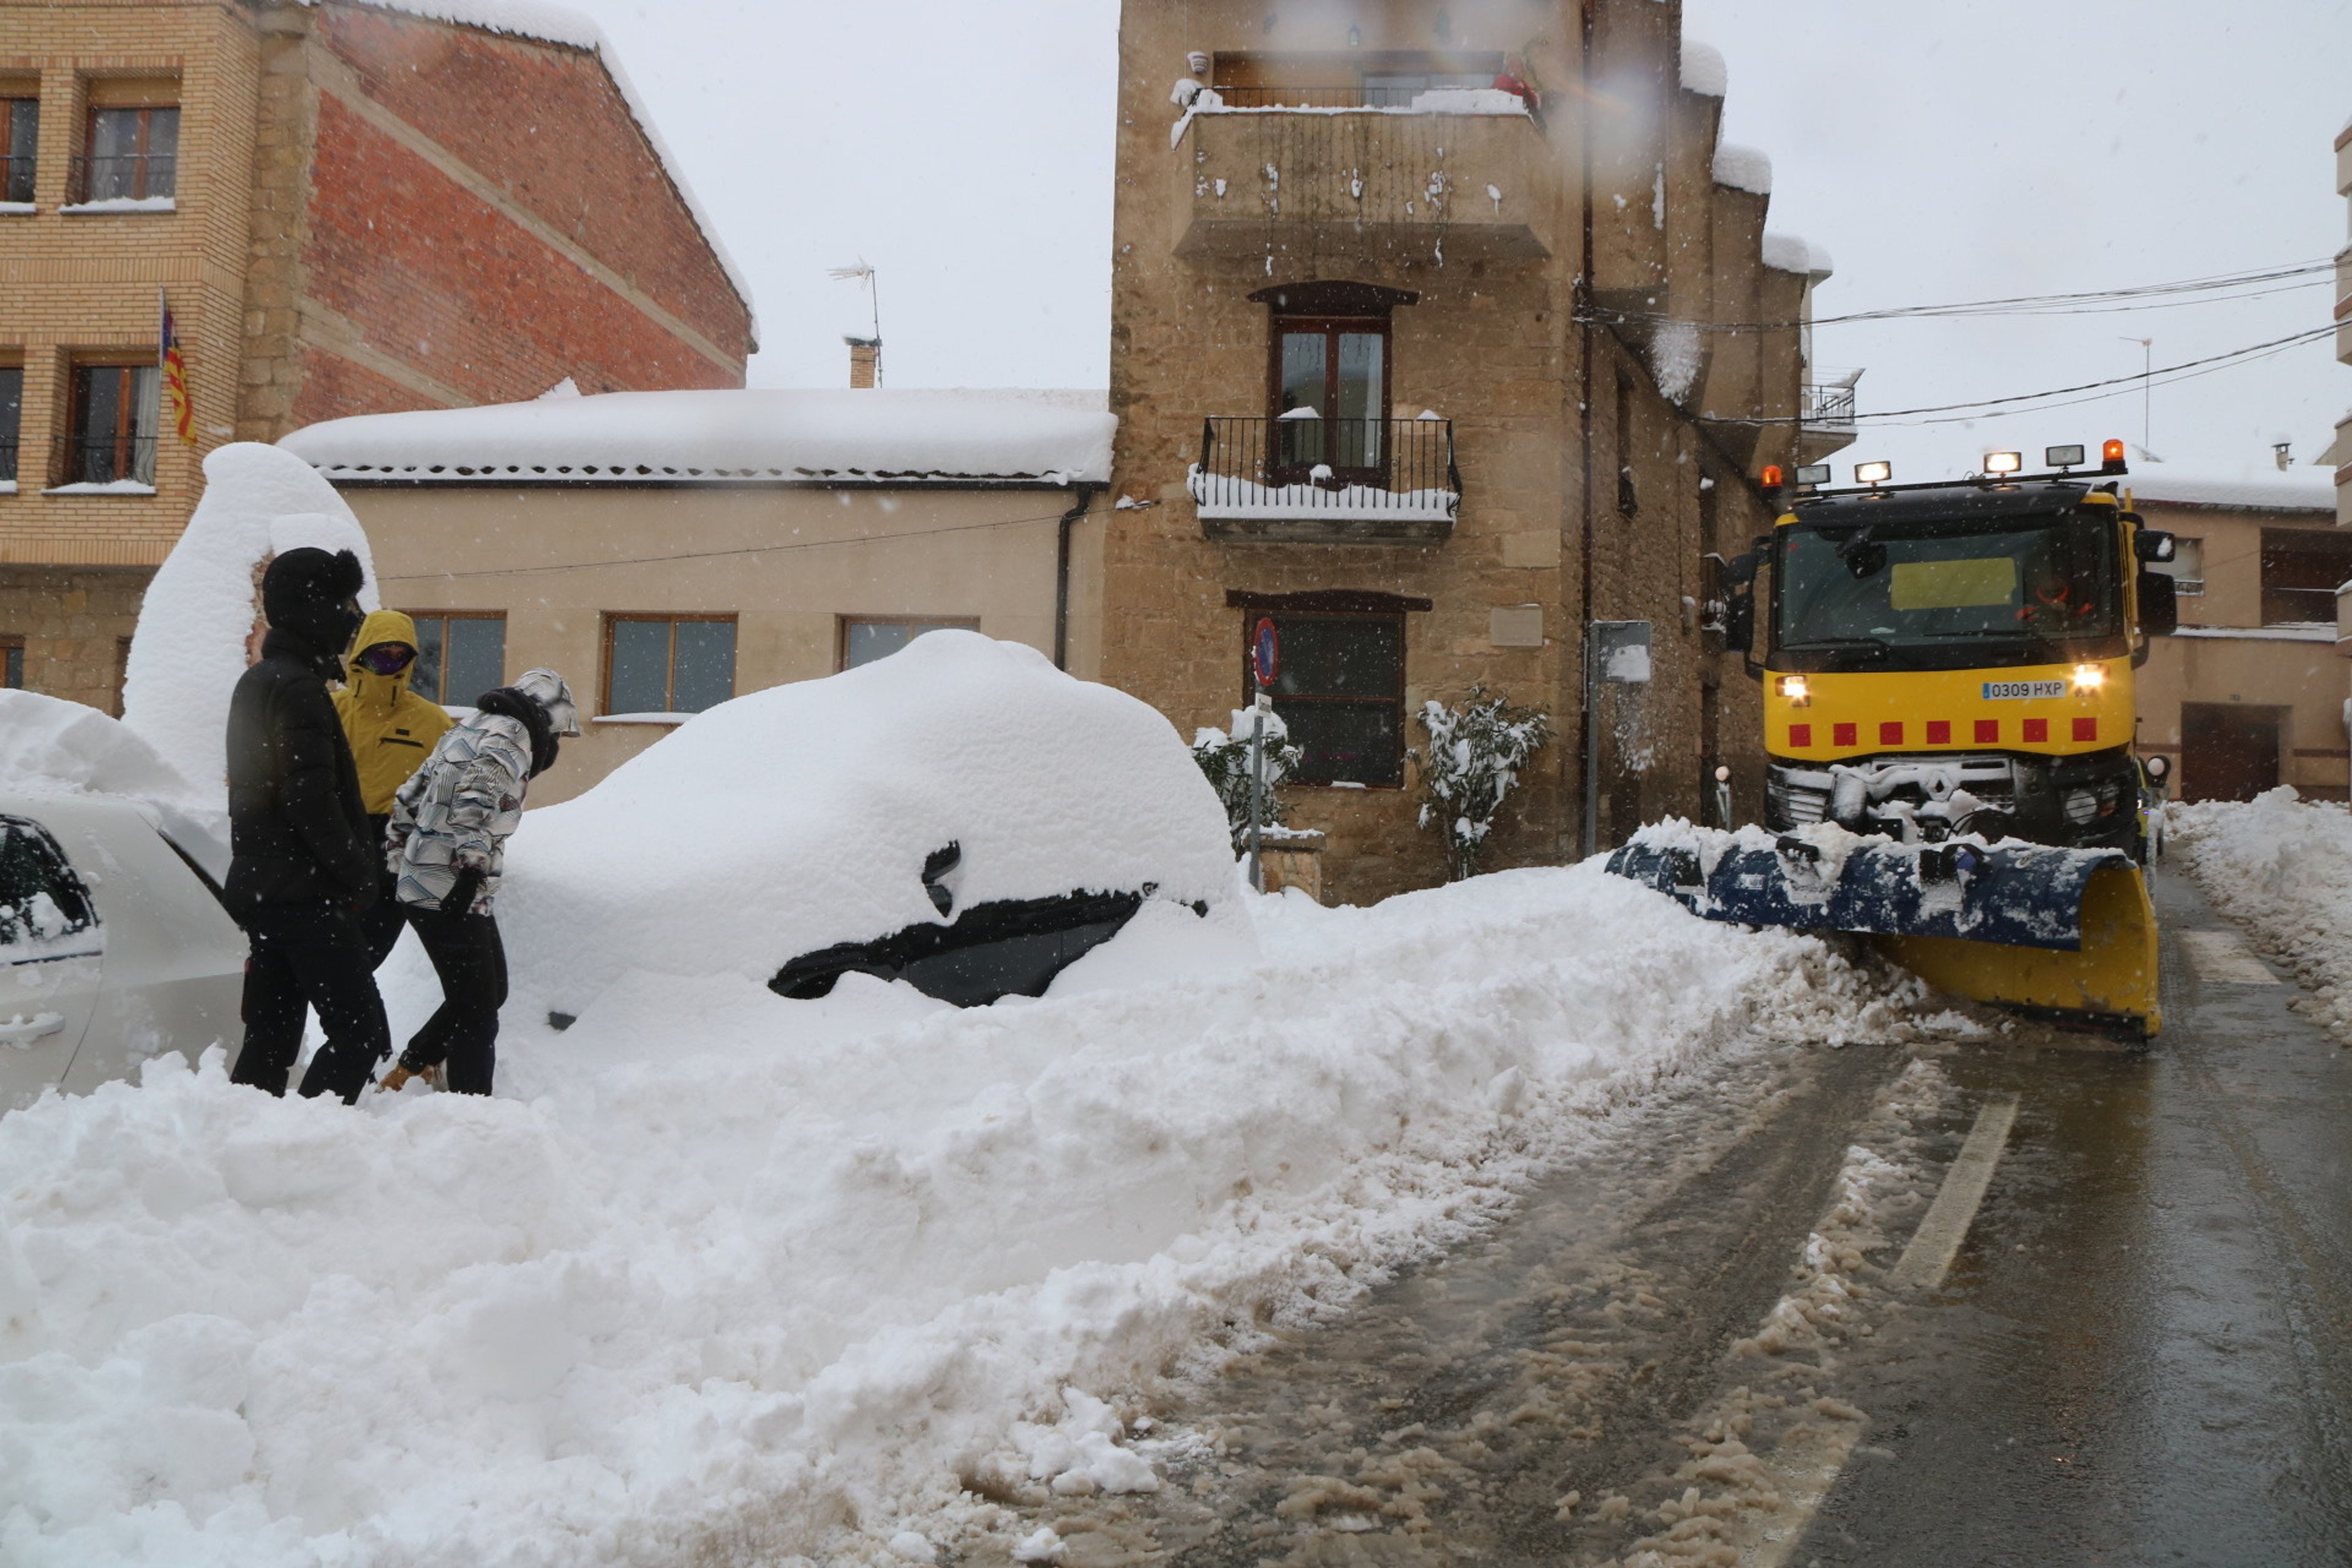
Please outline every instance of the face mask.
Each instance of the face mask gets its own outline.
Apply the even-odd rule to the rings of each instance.
[[[394,677],[408,668],[415,658],[415,651],[401,643],[377,644],[361,652],[357,660],[362,668],[379,676]]]

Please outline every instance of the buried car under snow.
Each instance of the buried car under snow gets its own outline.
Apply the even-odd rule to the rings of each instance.
[[[582,1014],[615,978],[633,971],[691,977],[734,973],[793,1000],[825,995],[843,974],[863,972],[965,1006],[1042,993],[1063,969],[1141,915],[1245,931],[1223,811],[1174,728],[1152,708],[1115,689],[1069,678],[1032,648],[950,629],[929,634],[892,657],[829,678],[753,692],[701,713],[574,800],[531,811],[510,844],[499,907],[520,1000],[560,1020]]]

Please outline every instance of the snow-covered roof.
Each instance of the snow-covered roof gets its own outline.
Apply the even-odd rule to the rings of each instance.
[[[756,310],[749,279],[729,253],[716,225],[687,180],[682,164],[663,139],[646,101],[632,82],[601,28],[584,14],[541,0],[336,0],[347,4],[578,48],[594,54],[614,85],[751,318],[751,336],[755,343],[758,336]],[[318,5],[325,0],[301,0],[304,5]]]
[[[1062,484],[1107,480],[1116,422],[1103,392],[725,389],[614,393],[482,406],[352,416],[295,430],[278,444],[331,479],[466,482],[864,481],[908,483],[1002,480]]]
[[[1766,268],[1806,276],[1817,281],[1833,275],[1833,265],[1828,252],[1799,237],[1767,231],[1761,237],[1761,262]]]
[[[1721,184],[1760,195],[1769,195],[1772,189],[1772,166],[1769,156],[1760,150],[1728,142],[1717,146],[1713,163],[1713,179]]]
[[[2335,487],[2327,474],[2315,470],[2246,469],[2233,474],[2182,468],[2176,471],[2172,465],[2149,463],[2134,467],[2126,483],[2136,501],[2227,509],[2334,510]]]

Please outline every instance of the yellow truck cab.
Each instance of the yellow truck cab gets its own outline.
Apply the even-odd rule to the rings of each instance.
[[[1765,651],[1750,668],[1764,681],[1767,826],[1782,832],[1825,821],[1911,843],[1968,833],[2070,847],[2142,851],[2133,671],[2147,657],[2148,637],[2173,629],[2172,580],[2141,564],[2170,558],[2171,537],[2144,528],[2109,475],[2122,472],[2120,443],[2110,443],[2100,474],[2002,475],[1957,482],[1797,495],[1758,551],[1755,606]]]

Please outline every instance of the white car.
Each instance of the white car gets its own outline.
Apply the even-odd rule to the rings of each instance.
[[[139,1063],[169,1049],[194,1058],[215,1042],[234,1049],[242,1038],[241,990],[247,943],[195,858],[217,847],[205,843],[182,851],[158,826],[153,813],[129,800],[90,795],[0,792],[0,1111],[20,1109],[50,1087],[79,1093],[133,1071]]]

